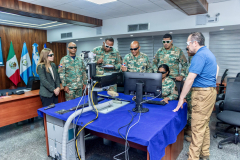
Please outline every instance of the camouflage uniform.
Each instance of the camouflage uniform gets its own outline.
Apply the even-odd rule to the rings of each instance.
[[[185,77],[185,73],[188,65],[187,62],[186,58],[183,52],[180,48],[173,46],[172,47],[170,50],[167,50],[163,47],[158,50],[154,57],[153,64],[154,73],[155,72],[157,72],[158,67],[162,64],[167,64],[169,67],[170,71],[169,78],[176,78],[177,76],[183,76]],[[179,63],[181,63],[182,67],[181,72],[181,74],[179,75]]]
[[[188,105],[188,119],[187,124],[190,128],[191,126],[191,122],[192,108],[191,99],[192,91],[190,90],[186,97],[186,98]],[[191,64],[191,59],[192,61],[193,56],[189,56],[188,59],[189,63],[188,67],[186,71],[186,75],[188,75],[189,71],[189,68]]]
[[[67,101],[73,99],[77,98],[82,96],[82,91],[83,85],[86,85],[87,83],[86,69],[84,64],[80,57],[76,56],[74,60],[70,55],[66,55],[61,59],[60,64],[58,70],[58,72],[60,76],[61,82],[63,87],[68,86],[69,90],[69,93],[65,92],[65,97]]]
[[[101,58],[103,59],[103,63],[101,64],[97,64],[96,69],[96,74],[99,75],[103,75],[105,73],[115,72],[119,72],[119,71],[121,67],[121,56],[119,55],[119,51],[114,48],[111,51],[107,52],[106,52],[102,46],[100,46],[95,48],[94,48],[92,52],[96,54],[96,62]],[[114,66],[116,68],[112,69],[108,69],[101,67],[106,65],[109,64],[110,64]],[[117,85],[115,85],[111,87],[110,88],[109,90],[117,91]]]
[[[175,83],[171,78],[167,77],[166,77],[162,84],[162,98],[167,98],[168,96],[169,100],[176,100],[178,97],[178,92],[175,90],[176,86],[175,88]]]
[[[132,55],[134,54],[130,53],[126,55],[125,56],[123,60],[123,62],[127,68],[127,72],[136,72],[147,73],[151,73],[153,72],[152,67],[152,66],[147,55],[141,52],[140,52],[138,56],[136,57]]]

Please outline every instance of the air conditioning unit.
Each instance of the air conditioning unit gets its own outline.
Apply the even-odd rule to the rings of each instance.
[[[138,31],[149,30],[149,23],[146,23],[142,24],[136,24],[128,25],[128,32],[133,32]]]
[[[61,33],[61,39],[70,38],[72,38],[72,32],[68,32],[70,33]]]

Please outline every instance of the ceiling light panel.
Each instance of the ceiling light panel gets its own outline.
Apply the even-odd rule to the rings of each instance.
[[[103,4],[117,1],[118,0],[86,0],[88,1],[99,5]]]

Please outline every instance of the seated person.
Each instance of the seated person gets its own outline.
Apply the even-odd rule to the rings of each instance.
[[[170,72],[168,65],[164,64],[161,64],[158,68],[158,73],[162,73],[162,96],[163,100],[161,101],[165,101],[167,104],[169,100],[176,100],[178,97],[178,93],[175,88],[176,88],[175,86],[175,82],[170,78],[168,76]]]

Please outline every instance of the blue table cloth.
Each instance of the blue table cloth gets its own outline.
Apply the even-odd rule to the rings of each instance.
[[[143,103],[143,107],[149,108],[149,112],[141,114],[139,123],[132,127],[128,135],[127,140],[147,147],[149,153],[152,160],[160,160],[165,154],[165,149],[168,145],[176,142],[178,134],[182,131],[185,126],[187,122],[187,105],[185,102],[183,109],[181,109],[175,113],[172,111],[177,105],[178,101],[174,100],[168,102],[170,103],[164,106]],[[135,102],[131,101],[129,104],[115,110],[107,114],[103,114],[99,113],[99,118],[92,123],[85,127],[89,129],[98,132],[110,135],[121,138],[118,132],[119,128],[127,124],[131,121],[132,117],[128,110],[132,110],[135,106]],[[73,111],[61,115],[54,112],[63,109],[69,109],[77,105],[81,98],[78,98],[73,100],[57,104],[53,109],[44,110],[44,107],[38,110],[38,115],[43,117],[43,113],[57,118],[66,121]],[[82,126],[94,119],[97,115],[91,111],[82,114],[77,123],[78,125]],[[119,98],[127,100],[131,100],[132,96],[119,93]],[[139,118],[139,113],[134,119],[131,125],[137,122]],[[120,130],[120,133],[125,137],[126,128]],[[99,103],[103,103],[109,100],[107,98]],[[106,91],[100,93],[107,95]],[[83,99],[80,104],[84,104]],[[157,98],[154,100],[162,100]],[[85,102],[87,102],[87,96]],[[131,113],[135,114],[134,112]]]

